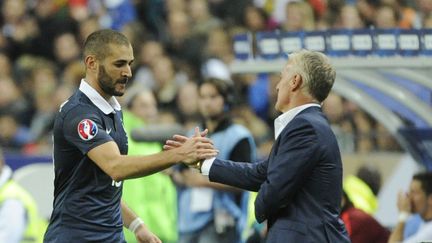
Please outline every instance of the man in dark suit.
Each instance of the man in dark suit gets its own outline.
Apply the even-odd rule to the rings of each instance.
[[[258,191],[257,197],[255,201],[255,215],[258,222],[268,221],[267,243],[305,242],[334,242],[338,243],[350,242],[343,223],[339,218],[342,192],[342,166],[340,153],[336,139],[325,116],[321,110],[320,104],[327,96],[331,89],[334,82],[336,73],[325,54],[304,50],[290,54],[288,62],[281,73],[281,78],[277,86],[277,99],[275,108],[282,113],[275,121],[275,136],[276,140],[268,159],[258,163],[241,163],[218,159],[210,159],[197,163],[203,174],[209,176],[210,181],[222,183],[253,191]],[[187,138],[175,135],[174,140],[167,141],[166,149],[180,145]]]

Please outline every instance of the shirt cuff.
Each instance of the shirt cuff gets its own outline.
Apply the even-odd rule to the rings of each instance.
[[[214,158],[210,158],[205,160],[204,161],[201,167],[201,174],[207,176],[209,175],[209,172],[211,167],[213,163],[216,158],[217,157],[212,157]]]

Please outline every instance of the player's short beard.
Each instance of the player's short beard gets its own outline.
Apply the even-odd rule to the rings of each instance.
[[[108,74],[106,71],[106,70],[103,65],[100,65],[100,67],[98,75],[98,81],[101,88],[105,93],[111,96],[123,96],[124,92],[116,91],[115,86],[118,83],[127,83],[127,78],[119,80],[114,81]]]

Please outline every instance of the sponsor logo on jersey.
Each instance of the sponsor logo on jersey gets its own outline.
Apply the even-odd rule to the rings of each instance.
[[[98,131],[98,127],[97,127],[96,123],[89,119],[84,119],[80,122],[79,123],[77,129],[79,135],[82,140],[86,141],[90,140],[95,137]]]

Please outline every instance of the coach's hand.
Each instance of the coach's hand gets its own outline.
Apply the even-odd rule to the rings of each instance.
[[[137,240],[137,242],[142,243],[162,243],[162,242],[158,237],[148,230],[148,228],[143,224],[141,224],[137,230],[135,232],[135,236]]]

